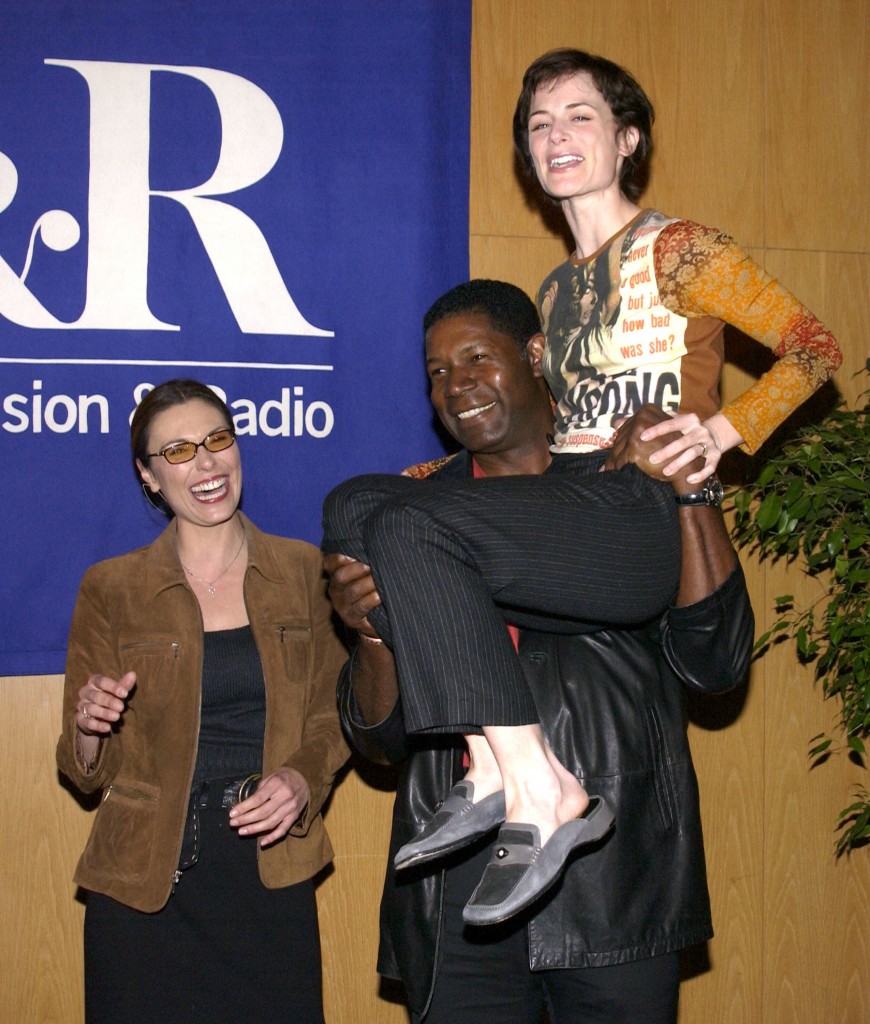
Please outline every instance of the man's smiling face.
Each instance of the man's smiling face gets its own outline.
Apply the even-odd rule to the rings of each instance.
[[[494,329],[487,314],[471,312],[447,316],[432,325],[426,335],[426,365],[431,387],[431,400],[440,420],[452,436],[471,453],[500,453],[528,445],[533,433],[535,444],[541,441],[542,390],[538,376],[525,356],[510,337]]]

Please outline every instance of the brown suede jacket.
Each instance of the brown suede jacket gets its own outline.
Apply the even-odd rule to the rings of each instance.
[[[57,765],[83,793],[104,790],[90,836],[75,873],[75,882],[142,911],[157,911],[168,901],[179,856],[197,746],[203,642],[200,609],[176,555],[174,522],[151,545],[92,566],[83,578],[73,617],[67,657],[62,732],[57,748]],[[333,858],[320,813],[338,770],[349,756],[336,715],[335,680],[347,654],[332,628],[318,550],[307,543],[264,534],[242,516],[248,542],[248,565],[244,586],[245,602],[264,671],[267,707],[263,775],[285,765],[304,775],[311,792],[307,809],[285,838],[258,853],[262,884],[274,889],[308,879]],[[119,727],[102,742],[95,769],[86,774],[74,755],[78,691],[95,671],[116,679],[133,669],[138,677]]]

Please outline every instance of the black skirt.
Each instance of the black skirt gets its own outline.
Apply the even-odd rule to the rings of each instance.
[[[85,986],[86,1024],[239,1024],[323,1024],[320,946],[314,886],[312,880],[279,889],[266,889],[258,878],[255,838],[240,838],[229,825],[226,808],[201,810],[201,842],[198,862],[184,872],[165,908],[154,914],[142,913],[101,894],[88,893],[85,920]]]

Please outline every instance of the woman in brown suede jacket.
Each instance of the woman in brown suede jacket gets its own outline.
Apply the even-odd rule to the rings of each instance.
[[[88,892],[85,925],[85,991],[87,1024],[250,1020],[322,1023],[320,955],[313,877],[333,856],[319,812],[347,755],[335,707],[335,679],[346,655],[332,630],[318,551],[307,543],[263,534],[240,512],[241,466],[229,409],[210,389],[194,381],[169,381],[150,391],[133,416],[131,432],[134,461],[148,495],[161,503],[172,521],[152,545],[92,566],[83,579],[73,618],[66,671],[63,728],[57,751],[58,765],[80,790],[104,794],[74,879]]]

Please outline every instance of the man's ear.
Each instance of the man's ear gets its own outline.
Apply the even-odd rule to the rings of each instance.
[[[545,336],[541,333],[537,333],[530,338],[526,346],[527,357],[534,376],[539,377],[543,377],[542,360],[546,342]]]

